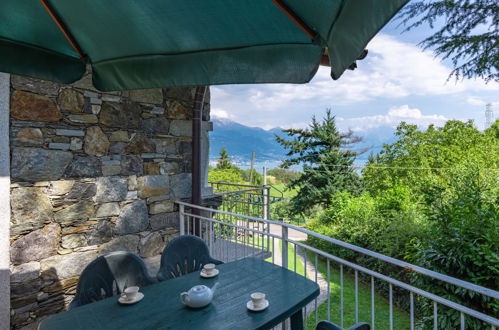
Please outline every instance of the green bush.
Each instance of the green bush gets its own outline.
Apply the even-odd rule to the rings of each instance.
[[[271,204],[270,209],[270,219],[278,221],[283,219],[285,222],[297,225],[303,225],[307,223],[307,219],[314,218],[320,213],[322,212],[322,207],[317,205],[309,209],[304,216],[298,215],[293,214],[292,209],[291,202],[289,198],[282,199],[284,200]]]
[[[420,236],[427,222],[423,214],[418,211],[419,205],[411,201],[408,191],[402,187],[396,187],[386,191],[379,196],[373,197],[366,191],[357,198],[346,192],[341,192],[335,195],[332,199],[331,205],[317,219],[308,226],[311,230],[323,233],[327,232],[328,236],[397,258],[405,258],[404,249],[411,239]],[[350,252],[339,252],[349,257]]]
[[[247,182],[248,184],[259,185],[263,185],[263,178],[262,174],[261,174],[254,169],[253,168],[252,178],[252,182],[250,182],[251,173],[251,169],[244,169],[246,170],[241,170],[240,169],[243,180]]]
[[[477,169],[454,171],[450,184],[451,188],[437,197],[430,227],[426,234],[415,241],[413,250],[408,256],[409,261],[429,269],[483,286],[497,290],[499,286],[499,188],[497,184],[499,180],[499,174],[492,172],[481,172]],[[415,284],[431,292],[489,315],[499,315],[499,302],[491,298],[451,285],[446,284],[421,275],[414,274],[412,279]],[[439,312],[439,328],[458,328],[460,323],[459,313],[450,309],[442,308]],[[432,303],[426,299],[421,302],[422,317],[420,327],[425,328],[431,327],[433,321],[432,314]],[[467,316],[465,329],[483,329],[486,325],[473,318]]]
[[[276,178],[277,181],[286,185],[288,185],[293,181],[297,179],[301,174],[301,172],[280,168],[274,168],[267,171],[267,174]]]
[[[399,259],[404,259],[406,251],[412,240],[422,236],[424,229],[427,225],[427,220],[420,210],[417,203],[411,202],[408,198],[408,193],[403,188],[399,187],[385,192],[380,196],[372,197],[367,191],[356,198],[347,192],[342,192],[335,195],[330,206],[316,219],[306,226],[311,230],[330,237],[386,255]],[[408,274],[404,269],[376,259],[330,243],[320,239],[309,236],[308,242],[313,246],[331,254],[403,281],[409,282]],[[394,294],[395,302],[404,308],[408,306],[406,294]],[[378,291],[386,296],[388,292],[388,286],[386,282],[376,281]]]
[[[208,172],[208,181],[230,183],[234,184],[241,183],[245,183],[243,179],[239,168],[230,168],[232,169],[213,170]],[[234,187],[226,185],[228,186],[219,186],[218,189],[229,190],[234,190]]]
[[[346,192],[337,193],[333,198],[331,205],[316,219],[308,225],[309,229],[333,238],[375,251],[394,258],[407,261],[434,271],[497,290],[499,286],[499,184],[499,173],[493,171],[473,170],[473,164],[467,164],[464,170],[453,170],[447,189],[442,189],[433,197],[432,210],[421,208],[420,202],[414,202],[409,189],[400,186],[380,192],[374,197],[366,192],[357,198]],[[400,280],[445,298],[489,315],[499,315],[499,302],[491,298],[432,279],[414,272],[408,272],[401,268],[326,242],[309,236],[309,243],[313,246],[337,256]],[[417,303],[419,326],[422,330],[433,326],[433,302],[419,297]],[[439,328],[450,329],[459,328],[460,316],[458,312],[439,306]],[[485,325],[473,318],[466,317],[466,329],[482,329]],[[407,293],[398,294],[396,289],[394,296],[398,305],[408,308]],[[384,295],[387,291],[387,284],[380,282],[377,286],[378,291]]]

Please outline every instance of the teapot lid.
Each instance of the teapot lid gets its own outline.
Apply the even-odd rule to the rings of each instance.
[[[191,291],[196,292],[200,292],[204,291],[208,289],[205,285],[197,285],[193,287],[192,286]]]

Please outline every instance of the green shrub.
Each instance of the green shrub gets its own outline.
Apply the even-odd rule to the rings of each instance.
[[[208,172],[208,181],[219,182],[230,183],[234,184],[241,183],[245,183],[243,179],[239,168],[230,168],[232,169],[213,170]],[[226,186],[219,186],[218,189],[230,190],[234,190],[234,187],[228,185]]]
[[[299,215],[293,214],[291,202],[289,198],[282,199],[284,200],[271,204],[270,209],[270,219],[278,221],[279,220],[285,220],[285,222],[297,225],[303,225],[307,223],[307,219],[315,218],[320,213],[323,211],[321,206],[317,205],[311,208],[303,215]]]
[[[308,226],[311,230],[323,233],[327,232],[328,236],[381,253],[397,258],[405,258],[404,250],[410,240],[421,235],[426,222],[424,215],[419,212],[417,203],[411,202],[408,191],[401,187],[395,187],[374,198],[366,191],[357,198],[346,192],[337,193],[332,199],[331,205],[322,213],[318,219]],[[348,256],[350,252],[339,252]]]
[[[254,169],[253,168],[253,172],[251,176],[251,169],[244,169],[246,170],[241,170],[241,174],[244,181],[245,181],[249,184],[256,185],[263,185],[263,175],[258,172]],[[252,182],[250,182],[250,178],[252,177]]]
[[[499,199],[499,189],[497,184],[499,177],[496,173],[481,173],[477,170],[454,171],[451,182],[451,189],[437,196],[431,224],[426,234],[414,242],[414,248],[408,256],[409,261],[429,269],[454,277],[496,290],[499,288],[499,215],[498,211]],[[412,279],[415,284],[431,292],[489,315],[499,315],[499,302],[491,298],[451,285],[446,284],[415,273]],[[459,313],[450,309],[442,308],[439,312],[439,328],[458,328],[460,323]],[[423,299],[421,306],[423,316],[420,326],[424,328],[431,327],[433,321],[432,314],[432,302]],[[486,326],[474,318],[466,317],[466,329],[482,329]]]
[[[412,240],[421,236],[427,223],[426,219],[419,209],[417,204],[410,201],[402,188],[397,188],[391,191],[387,191],[378,197],[372,197],[369,193],[365,192],[358,197],[353,196],[346,192],[342,192],[335,195],[330,206],[315,220],[308,225],[308,229],[333,238],[383,254],[398,259],[404,259],[407,247]],[[309,236],[308,240],[311,245],[339,257],[406,282],[409,282],[408,274],[404,269],[376,259],[330,243],[320,239]],[[402,307],[408,307],[407,295],[394,294],[395,302]],[[389,286],[384,282],[376,281],[378,291],[382,294],[387,295]],[[401,196],[398,202],[397,196]]]
[[[293,181],[297,179],[301,174],[301,172],[280,168],[274,168],[267,171],[267,174],[276,178],[277,181],[286,185],[288,185]]]

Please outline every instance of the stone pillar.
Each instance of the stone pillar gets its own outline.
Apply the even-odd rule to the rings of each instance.
[[[208,176],[209,154],[209,149],[210,145],[209,140],[209,132],[213,130],[213,123],[209,121],[204,121],[202,126],[201,133],[201,173],[202,195],[203,197],[213,195],[213,188],[208,185]]]
[[[10,255],[9,251],[10,223],[10,163],[9,140],[9,110],[10,88],[10,75],[5,73],[0,73],[0,303],[0,328],[5,329],[10,329]]]

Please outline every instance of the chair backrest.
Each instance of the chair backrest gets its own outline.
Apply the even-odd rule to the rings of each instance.
[[[123,251],[117,251],[97,258],[86,267],[80,276],[75,297],[69,307],[73,308],[110,297],[117,294],[121,294],[125,288],[132,286],[145,286],[155,282],[153,278],[149,276],[147,269],[142,259],[135,254]]]
[[[316,330],[343,330],[343,329],[335,324],[328,321],[321,321],[316,325]],[[349,330],[370,330],[370,326],[368,323],[362,322],[356,324],[348,329]]]
[[[160,268],[157,276],[160,281],[178,277],[196,271],[201,270],[204,265],[209,263],[222,264],[223,262],[210,257],[209,251],[207,245],[199,237],[191,235],[183,235],[173,239],[165,248],[162,254],[161,259]]]

